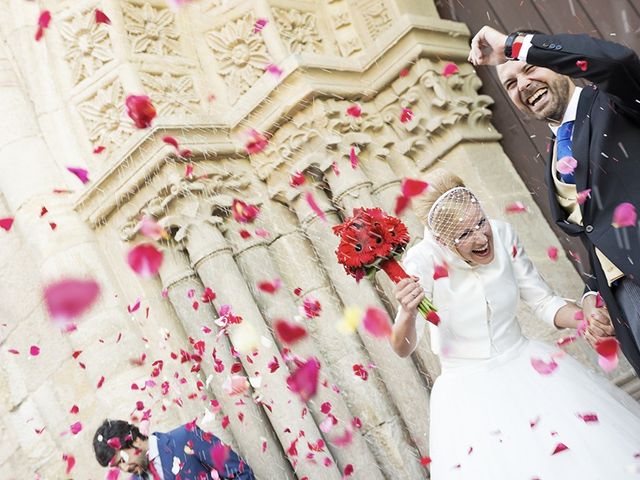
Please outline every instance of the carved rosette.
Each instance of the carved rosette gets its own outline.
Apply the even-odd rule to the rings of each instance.
[[[226,23],[222,27],[208,32],[206,37],[208,44],[214,53],[219,67],[218,72],[223,78],[229,90],[230,102],[235,103],[239,97],[247,91],[263,74],[267,65],[273,63],[268,54],[266,46],[261,35],[253,32],[255,21],[254,16],[249,13],[242,17]]]
[[[198,111],[200,102],[196,93],[193,80],[191,76],[174,74],[165,71],[161,73],[144,72],[139,75],[144,86],[144,91],[148,93],[152,99],[159,115],[161,116],[181,114],[193,114]]]
[[[113,59],[112,47],[106,26],[95,21],[94,10],[89,10],[60,23],[59,27],[61,36],[65,45],[66,52],[64,58],[67,62],[71,71],[74,86],[87,78],[92,77],[100,68]]]
[[[323,53],[323,40],[320,35],[316,23],[316,17],[313,13],[292,9],[273,8],[273,13],[282,39],[291,53]]]
[[[126,115],[124,92],[118,80],[95,92],[93,96],[81,103],[78,107],[81,116],[86,124],[90,140],[94,146],[103,146],[108,149],[115,145],[121,144],[134,130],[133,124]]]
[[[180,56],[179,35],[176,28],[174,14],[167,8],[154,7],[148,2],[141,4],[123,1],[122,5],[125,21],[126,31],[130,41],[132,52],[136,54],[149,54],[167,56]]]

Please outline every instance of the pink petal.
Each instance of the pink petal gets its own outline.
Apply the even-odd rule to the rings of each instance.
[[[413,111],[409,108],[403,108],[401,112],[400,119],[401,123],[406,123],[412,120],[414,116],[414,115]]]
[[[363,320],[363,324],[365,329],[374,336],[378,338],[386,338],[391,336],[391,320],[386,312],[376,307],[369,307],[366,311]]]
[[[89,180],[88,175],[88,171],[85,169],[77,167],[67,167],[67,170],[73,174],[84,184],[88,183]]]
[[[138,310],[140,306],[141,301],[140,298],[137,298],[136,302],[132,305],[128,305],[127,307],[128,313],[132,313]]]
[[[344,432],[341,436],[334,437],[331,442],[335,445],[341,447],[345,447],[351,444],[353,440],[353,430],[348,425]]]
[[[632,226],[635,226],[637,221],[637,215],[636,211],[635,206],[630,203],[626,202],[617,206],[614,211],[612,225],[617,228]]]
[[[402,69],[399,73],[399,77],[402,78],[407,77],[409,73],[409,69],[405,68],[406,69]]]
[[[401,189],[403,195],[410,198],[421,194],[428,188],[429,184],[423,181],[409,178],[405,178],[402,182]]]
[[[564,174],[572,174],[577,166],[577,161],[574,157],[570,156],[566,156],[557,161],[557,169],[559,173]]]
[[[305,195],[305,199],[312,210],[317,214],[319,218],[326,222],[327,220],[325,213],[320,209],[315,200],[311,192],[306,192]]]
[[[287,385],[292,391],[298,394],[302,402],[306,402],[316,394],[318,384],[320,365],[319,361],[315,358],[311,358],[298,367],[287,379]]]
[[[579,413],[578,416],[580,418],[586,423],[598,423],[599,421],[597,414],[593,413]]]
[[[135,273],[144,278],[148,278],[156,275],[163,261],[163,253],[150,243],[143,243],[131,249],[127,256],[127,261],[130,267]]]
[[[107,15],[101,10],[96,8],[95,13],[95,19],[96,23],[100,23],[110,25],[111,21]]]
[[[221,442],[218,442],[212,447],[211,452],[211,457],[215,470],[219,472],[225,472],[227,460],[229,456],[230,451],[229,447],[225,445]]]
[[[576,64],[580,70],[584,71],[583,72],[587,70],[588,66],[588,62],[585,60],[580,60],[576,61]]]
[[[105,480],[118,480],[120,475],[121,470],[120,470],[116,468],[111,468],[107,473]]]
[[[103,152],[106,148],[105,146],[99,145],[101,146],[97,146],[93,149],[93,153],[95,154],[99,154]]]
[[[357,168],[358,164],[358,159],[357,155],[355,151],[355,147],[351,146],[349,154],[350,162],[351,162],[351,166],[353,169]]]
[[[251,205],[237,199],[233,199],[231,208],[233,217],[236,222],[241,223],[252,223],[256,219],[258,215],[260,210],[257,205]]]
[[[73,435],[77,435],[82,429],[82,423],[79,421],[74,423],[70,426],[70,430]]]
[[[346,111],[347,115],[357,118],[361,116],[362,113],[361,108],[358,104],[354,104],[350,106],[349,106]]]
[[[255,34],[259,33],[268,23],[268,20],[265,18],[260,18],[258,19],[257,19],[254,25],[253,32]]]
[[[38,25],[42,28],[48,28],[51,20],[51,14],[49,10],[45,10],[41,12],[41,13],[38,20]]]
[[[249,383],[248,379],[244,376],[234,375],[230,375],[225,381],[222,385],[222,389],[230,396],[235,396],[244,395],[248,391],[249,387]]]
[[[245,145],[245,148],[248,154],[250,155],[259,153],[265,149],[268,143],[268,141],[264,135],[253,129],[249,129],[246,133],[249,137]]]
[[[283,73],[282,69],[280,69],[277,65],[271,64],[269,64],[265,69],[267,72],[277,77],[280,77]]]
[[[185,171],[184,178],[189,179],[191,179],[193,176],[193,164],[190,163],[185,166]]]
[[[93,280],[86,280],[68,279],[53,283],[47,286],[44,291],[44,297],[48,312],[52,319],[57,322],[68,322],[78,317],[90,308],[97,298],[100,290],[99,285]]]
[[[151,239],[155,240],[159,240],[167,237],[167,234],[163,227],[159,224],[153,218],[144,216],[139,225],[139,230],[142,235]]]
[[[514,202],[506,206],[505,211],[508,213],[520,213],[528,211],[526,207],[523,203],[519,202]]]
[[[301,186],[305,181],[304,173],[303,172],[297,171],[291,176],[290,183],[291,186],[296,187]]]
[[[458,66],[454,63],[448,62],[450,63],[445,64],[442,74],[444,77],[448,77],[454,74],[459,72],[459,70]]]
[[[0,218],[0,228],[1,228],[8,232],[11,228],[15,219],[12,217],[6,217],[4,218]]]
[[[548,247],[547,252],[548,257],[553,261],[557,261],[558,257],[558,250],[556,247],[552,246],[550,247]]]
[[[177,150],[179,150],[179,144],[177,140],[173,137],[169,136],[165,136],[162,140],[163,142],[168,144],[172,146]]]
[[[577,203],[580,205],[584,204],[587,198],[590,198],[591,189],[586,189],[577,193]]]
[[[437,279],[448,277],[448,269],[446,264],[440,265],[436,264],[434,270],[433,279],[435,280],[439,280]]]
[[[306,297],[303,301],[303,312],[307,318],[314,318],[319,316],[321,312],[321,306],[320,302],[316,298],[310,297]]]
[[[548,363],[540,359],[531,357],[531,364],[536,371],[541,375],[548,375],[554,372],[558,365],[553,359]]]
[[[40,348],[36,345],[32,345],[30,348],[30,355],[33,356],[38,356],[40,352]]]

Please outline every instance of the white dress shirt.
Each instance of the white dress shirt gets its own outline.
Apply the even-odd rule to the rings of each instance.
[[[162,466],[158,447],[157,438],[155,435],[151,434],[148,438],[148,450],[147,454],[150,462],[153,462],[155,468],[161,480],[164,480],[164,478]],[[152,478],[150,473],[148,473],[149,478]]]
[[[523,337],[516,317],[518,298],[522,298],[538,318],[553,326],[556,313],[567,302],[554,293],[541,277],[527,256],[511,225],[502,221],[490,220],[493,236],[494,259],[489,264],[472,266],[448,249],[439,244],[427,229],[423,240],[408,250],[402,263],[408,274],[418,276],[427,296],[433,300],[441,320],[439,327],[429,323],[432,351],[440,356],[442,367],[466,360],[486,359],[501,353],[517,343]],[[433,280],[434,265],[448,265],[448,277]],[[426,321],[418,314],[416,325],[418,341],[422,338]]]

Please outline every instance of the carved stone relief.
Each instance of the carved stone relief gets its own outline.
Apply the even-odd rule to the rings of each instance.
[[[174,14],[167,8],[154,7],[148,1],[142,4],[123,2],[122,6],[125,19],[127,34],[130,40],[132,52],[136,54],[146,54],[180,56],[179,35],[175,23]]]
[[[139,75],[145,88],[145,92],[151,97],[159,116],[182,114],[192,114],[197,112],[200,107],[200,101],[196,93],[194,86],[193,78],[188,75],[180,75],[169,73],[169,71],[165,71],[161,73],[144,72]]]
[[[316,17],[314,13],[291,9],[274,8],[273,12],[282,39],[291,53],[323,53],[323,40],[320,36],[316,23]]]

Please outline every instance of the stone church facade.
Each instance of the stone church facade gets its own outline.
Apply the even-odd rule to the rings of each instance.
[[[129,418],[151,408],[152,429],[164,430],[195,419],[242,455],[261,479],[338,479],[352,467],[354,479],[429,478],[419,459],[428,456],[429,388],[440,369],[425,340],[411,359],[398,359],[387,343],[373,337],[361,326],[350,334],[337,329],[346,308],[376,306],[395,314],[391,283],[384,277],[356,284],[335,261],[336,238],[330,230],[358,207],[378,206],[392,213],[402,178],[419,178],[438,165],[454,171],[477,193],[492,216],[512,221],[541,273],[559,293],[575,299],[583,289],[579,276],[565,256],[550,261],[546,249],[559,244],[500,145],[501,134],[491,125],[491,98],[478,93],[482,84],[466,60],[469,30],[462,24],[440,19],[432,0],[309,0],[197,1],[173,11],[164,0],[0,0],[0,217],[15,217],[11,231],[0,230],[0,479],[102,478],[104,472],[92,457],[92,434],[104,418]],[[63,334],[49,320],[41,295],[44,284],[67,276],[95,278],[101,286],[101,298],[73,332]],[[169,234],[158,242],[165,256],[158,276],[141,280],[126,265],[126,251],[143,240],[138,228],[141,217],[154,218]],[[320,359],[322,388],[305,405],[286,387],[293,356]],[[285,352],[273,330],[274,320],[296,318],[306,297],[320,301],[321,315],[303,321],[311,335]],[[149,94],[159,114],[149,129],[136,129],[125,113],[125,97],[130,94]],[[215,320],[224,305],[230,305],[245,325],[216,340]],[[234,221],[229,210],[234,198],[260,207],[260,215],[250,227]],[[522,309],[521,318],[526,334],[550,341],[561,337]],[[230,396],[225,386],[232,369],[251,381],[248,394]],[[265,150],[250,154],[244,149],[251,129],[269,138]],[[637,394],[637,381],[624,363],[611,378]],[[39,43],[34,38],[38,14],[48,8],[53,18]],[[424,229],[409,209],[402,215],[415,243]],[[200,339],[206,343],[205,357],[196,369],[187,354]],[[259,281],[281,279],[283,286],[272,295],[257,288]],[[84,185],[66,169],[70,166],[88,169],[90,180]],[[580,343],[571,351],[593,366],[593,354]],[[186,159],[162,138],[173,137],[193,155]],[[504,206],[522,201],[528,212],[508,215]],[[258,354],[244,354],[248,336],[257,340]],[[327,433],[327,404],[339,424]],[[112,23],[95,23],[95,8],[102,9]],[[198,301],[207,286],[217,295],[210,303]],[[62,455],[73,455],[77,463],[69,475]],[[352,430],[354,440],[342,447],[336,438]],[[69,426],[80,420],[84,428],[77,434],[70,433]],[[294,173],[305,177],[302,186],[291,185]],[[353,373],[355,364],[367,370],[367,378]],[[349,115],[346,110],[357,103],[361,114]],[[40,355],[28,355],[30,345],[39,345]],[[353,169],[352,150],[359,160]]]

